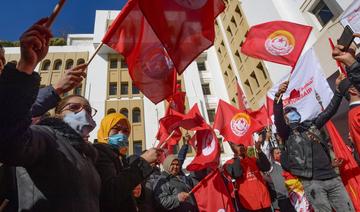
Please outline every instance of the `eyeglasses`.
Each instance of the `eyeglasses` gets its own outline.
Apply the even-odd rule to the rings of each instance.
[[[84,105],[80,103],[69,103],[65,105],[61,110],[62,111],[67,110],[71,111],[75,113],[77,113],[84,109],[85,111],[93,117],[96,115],[97,111],[96,109],[91,107],[92,106],[86,105]]]

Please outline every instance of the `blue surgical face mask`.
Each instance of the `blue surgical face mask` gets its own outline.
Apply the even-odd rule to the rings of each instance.
[[[109,139],[109,140],[108,144],[117,149],[119,149],[123,147],[127,147],[129,146],[128,137],[127,135],[120,133],[119,134],[115,134],[110,136]]]
[[[68,113],[64,116],[63,121],[66,123],[79,134],[83,137],[88,136],[91,131],[96,127],[96,123],[95,122],[89,114],[84,110],[81,111],[75,114],[74,112]]]
[[[289,121],[289,124],[296,124],[300,123],[301,119],[301,115],[296,111],[291,111],[285,115],[287,116],[287,117]]]

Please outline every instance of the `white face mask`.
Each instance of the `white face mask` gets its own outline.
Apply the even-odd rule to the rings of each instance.
[[[96,123],[95,122],[92,118],[85,110],[81,110],[80,112],[76,113],[72,112],[65,115],[63,119],[64,122],[66,123],[73,129],[83,137],[88,136],[91,131],[96,127]]]

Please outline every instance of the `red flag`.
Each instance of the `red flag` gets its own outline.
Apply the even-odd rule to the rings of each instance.
[[[183,114],[185,111],[185,98],[186,94],[185,92],[177,91],[177,92],[172,95],[172,96],[168,98],[169,106],[172,109],[178,112]]]
[[[268,111],[264,104],[261,108],[255,111],[253,111],[249,112],[249,115],[258,122],[263,126],[261,127],[266,127],[272,124],[272,122],[268,113]]]
[[[181,139],[182,135],[181,131],[178,129],[179,123],[184,119],[180,116],[174,115],[168,115],[160,119],[159,124],[160,126],[157,134],[156,137],[160,142],[158,145],[159,148],[165,142],[170,145],[176,145],[179,141]],[[169,138],[169,137],[173,131],[174,131],[173,135]],[[167,141],[165,140],[168,139]]]
[[[175,66],[178,73],[181,74],[190,63],[203,51],[213,45],[215,36],[214,25],[214,19],[226,8],[222,0],[193,0],[189,1],[179,0],[139,0],[140,7],[147,20],[164,45]]]
[[[251,57],[257,58],[277,63],[291,66],[295,66],[296,63],[301,53],[311,31],[312,27],[289,22],[283,21],[273,21],[251,27],[247,35],[247,37],[241,49],[242,53],[243,53]]]
[[[128,65],[130,75],[134,83],[146,97],[156,104],[170,96],[173,92],[176,82],[176,72],[173,64],[163,45],[157,37],[143,15],[138,4],[138,0],[129,0],[128,2],[117,17],[107,32],[102,41],[110,47],[117,51],[124,56]]]
[[[192,138],[190,142],[192,145],[196,150],[196,155],[190,164],[185,168],[189,171],[197,171],[201,170],[205,168],[210,168],[215,169],[218,167],[220,160],[220,147],[219,142],[214,131],[211,129],[207,129],[203,130],[200,130],[196,131],[196,133]]]
[[[360,168],[357,164],[349,149],[348,149],[333,123],[329,120],[326,125],[327,130],[331,140],[336,158],[343,159],[343,163],[340,167],[340,175],[347,191],[353,203],[354,207],[356,211],[360,211]]]
[[[251,145],[252,135],[255,131],[256,132],[262,128],[262,125],[258,121],[254,119],[245,111],[239,110],[231,105],[221,100],[220,99],[215,117],[214,125],[213,129],[218,129],[221,135],[228,141],[238,144],[243,144],[247,146]]]
[[[211,128],[206,122],[202,116],[199,109],[197,104],[194,104],[194,105],[186,115],[184,115],[183,119],[180,124],[181,127],[187,130],[198,131],[196,130],[209,129]]]
[[[237,82],[236,81],[237,87],[237,95],[239,110],[247,110],[247,103],[246,98],[243,91],[240,87],[239,83]]]
[[[231,197],[226,187],[222,175],[218,169],[211,173],[202,180],[193,188],[192,192],[195,197],[199,211],[200,212],[208,212],[212,211],[219,212],[235,212]]]

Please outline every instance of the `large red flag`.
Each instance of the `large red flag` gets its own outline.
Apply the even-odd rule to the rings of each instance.
[[[217,169],[211,173],[202,180],[193,188],[192,193],[194,194],[197,204],[198,208],[200,212],[235,212],[235,210],[232,201],[231,196],[227,189],[220,171]]]
[[[208,168],[216,169],[218,167],[220,160],[220,152],[221,154],[219,142],[214,131],[211,129],[206,129],[204,130],[200,130],[196,131],[196,133],[192,138],[190,141],[191,145],[196,149],[196,155],[192,161],[187,167],[186,169],[189,171],[196,171]]]
[[[251,57],[257,58],[277,63],[291,66],[295,66],[296,63],[301,53],[311,31],[312,27],[289,22],[283,21],[272,21],[251,27],[247,35],[247,37],[241,48],[241,52]]]
[[[128,2],[117,17],[107,32],[102,41],[110,47],[117,51],[125,57],[128,65],[130,75],[134,83],[146,97],[156,104],[170,96],[173,92],[176,82],[176,72],[173,64],[163,45],[154,32],[146,20],[141,11],[138,4],[138,0],[129,0]]]
[[[225,8],[223,0],[143,0],[139,0],[140,7],[147,20],[164,45],[176,68],[178,73],[181,74],[190,63],[203,51],[213,45],[215,36],[214,25],[214,20]]]
[[[181,127],[187,130],[198,131],[196,130],[209,129],[211,128],[206,122],[202,116],[199,109],[197,104],[194,104],[194,105],[187,114],[183,116],[183,119],[180,124]]]
[[[340,175],[349,195],[350,196],[356,211],[360,211],[360,168],[357,164],[349,149],[348,149],[333,123],[330,120],[326,125],[327,130],[330,137],[336,158],[343,159],[344,163],[340,167]]]
[[[260,123],[249,115],[246,111],[242,111],[225,102],[220,99],[215,117],[214,126],[213,128],[219,130],[220,134],[224,137],[226,141],[229,141],[238,144],[243,144],[247,146],[251,145],[252,135],[253,133],[258,131],[263,127]]]
[[[238,82],[236,80],[237,89],[237,93],[238,105],[240,110],[245,110],[249,109],[247,107],[247,101],[243,91],[240,86]]]

